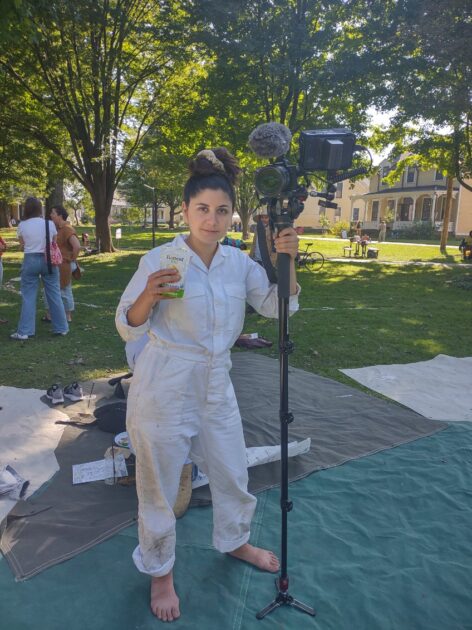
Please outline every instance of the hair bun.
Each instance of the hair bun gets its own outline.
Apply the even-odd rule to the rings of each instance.
[[[235,157],[224,147],[220,147],[212,149],[205,149],[199,152],[195,158],[189,164],[190,176],[198,176],[221,175],[227,177],[231,184],[235,185],[241,170]]]

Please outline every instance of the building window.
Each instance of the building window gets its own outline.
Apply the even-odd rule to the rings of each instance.
[[[335,198],[342,198],[343,190],[343,182],[339,182],[341,183],[336,184],[336,187]]]
[[[413,205],[413,199],[408,197],[407,197],[405,198],[404,198],[402,203],[400,203],[398,207],[399,211],[399,220],[402,221],[410,221],[410,209]]]
[[[326,214],[326,208],[321,206],[319,208],[319,216],[325,216]]]
[[[423,221],[431,221],[432,201],[431,197],[427,197],[423,199],[423,201],[421,219]]]
[[[446,195],[442,195],[438,197],[436,205],[435,216],[435,220],[438,221],[443,221],[444,217],[445,209]]]
[[[413,167],[409,166],[407,172],[407,183],[413,183],[415,180],[415,171],[416,171],[415,167]]]
[[[387,209],[393,211],[395,210],[395,200],[392,199],[387,201]]]
[[[334,216],[339,218],[340,216],[341,218],[341,208],[339,207],[338,206],[335,210]]]
[[[440,181],[444,179],[444,175],[438,170],[436,170],[435,175],[435,179],[436,181]]]
[[[390,167],[388,166],[384,166],[382,169],[382,178],[384,178],[388,175],[390,171]]]
[[[379,209],[379,202],[378,200],[372,202],[372,211],[371,220],[374,221],[378,221]]]
[[[353,212],[352,219],[354,221],[358,221],[359,219],[359,208],[353,208]]]

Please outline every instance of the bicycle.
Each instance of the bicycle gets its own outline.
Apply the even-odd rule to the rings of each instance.
[[[323,254],[317,251],[309,251],[313,243],[308,243],[304,251],[299,251],[296,258],[296,264],[298,268],[305,268],[314,273],[321,270],[324,264],[325,260]]]

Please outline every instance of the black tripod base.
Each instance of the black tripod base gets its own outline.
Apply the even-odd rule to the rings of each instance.
[[[316,616],[316,611],[312,608],[292,597],[287,590],[284,591],[280,590],[279,581],[278,578],[275,582],[278,593],[275,599],[255,615],[257,619],[262,619],[267,615],[280,606],[287,605],[306,613],[312,616]]]

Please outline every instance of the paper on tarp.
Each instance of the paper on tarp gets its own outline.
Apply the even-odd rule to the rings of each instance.
[[[98,460],[86,463],[74,465],[72,466],[73,472],[73,485],[95,481],[127,476],[128,474],[124,456],[119,454],[113,458]]]
[[[248,468],[280,460],[281,458],[281,448],[279,444],[274,446],[266,446],[246,448],[247,464]],[[299,442],[295,441],[288,444],[288,457],[292,457],[306,453],[310,450],[311,444],[311,437]],[[198,470],[197,476],[192,482],[192,489],[196,489],[209,483],[208,477],[202,471]]]

